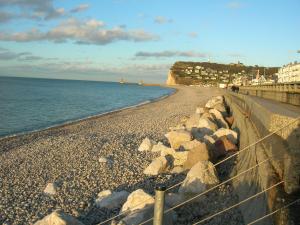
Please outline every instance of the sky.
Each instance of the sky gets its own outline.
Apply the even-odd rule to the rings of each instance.
[[[136,82],[141,81],[152,83],[162,83],[166,81],[168,70],[175,61],[207,61],[221,63],[241,62],[247,65],[280,66],[300,59],[300,0],[250,0],[246,1],[214,0],[75,0],[0,0],[0,76],[40,77],[45,78],[111,81],[118,81],[122,78],[127,81]]]

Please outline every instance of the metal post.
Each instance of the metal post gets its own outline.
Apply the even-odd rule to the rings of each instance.
[[[153,225],[162,225],[163,223],[164,206],[165,194],[166,187],[162,185],[158,185],[156,186],[155,195],[155,199],[154,214]]]

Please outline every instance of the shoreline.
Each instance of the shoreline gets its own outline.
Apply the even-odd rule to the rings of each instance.
[[[78,119],[71,120],[60,123],[55,124],[45,127],[29,131],[24,131],[18,132],[14,134],[10,134],[5,136],[0,136],[0,142],[3,141],[10,139],[21,137],[28,135],[33,135],[36,133],[41,132],[48,131],[52,129],[57,129],[61,128],[88,120],[96,119],[103,116],[107,115],[111,115],[128,109],[140,107],[146,105],[160,101],[165,99],[171,96],[176,94],[179,90],[174,86],[164,86],[162,85],[161,87],[172,89],[173,89],[173,92],[169,94],[150,100],[147,100],[143,102],[133,105],[117,109],[102,113],[89,116]]]
[[[170,127],[177,126],[183,118],[194,113],[197,106],[202,106],[213,96],[221,94],[219,89],[207,88],[176,86],[176,90],[173,94],[143,105],[101,115],[46,130],[0,140],[0,175],[1,179],[0,206],[5,210],[4,217],[0,218],[0,223],[7,222],[12,225],[23,224],[32,224],[54,210],[59,209],[78,218],[87,225],[97,224],[98,221],[103,221],[108,215],[99,213],[94,207],[95,199],[98,193],[104,190],[120,191],[125,190],[129,192],[141,188],[150,194],[154,193],[155,184],[163,182],[170,186],[182,179],[182,177],[170,174],[156,177],[150,177],[143,174],[144,170],[153,159],[155,153],[138,152],[138,148],[145,137],[165,143],[166,139],[164,135],[168,132]],[[58,187],[55,197],[51,198],[43,192],[48,183],[56,183]],[[111,163],[107,164],[98,161],[103,157],[107,158]]]

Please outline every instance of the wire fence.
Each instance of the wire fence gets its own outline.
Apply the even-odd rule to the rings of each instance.
[[[300,116],[295,119],[291,121],[283,126],[272,132],[255,142],[245,147],[237,152],[222,160],[214,164],[214,168],[215,167],[221,164],[238,155],[243,152],[260,143],[273,135],[277,133],[283,129],[287,127],[300,120]],[[182,184],[183,182],[183,181],[175,184],[170,187],[169,187],[165,190],[168,191]]]
[[[224,213],[225,212],[234,208],[250,200],[251,200],[260,195],[277,186],[285,182],[283,181],[281,181],[277,183],[256,194],[249,197],[239,202],[238,203],[224,209],[216,213],[201,220],[195,223],[194,224],[194,225],[203,223],[204,222],[208,220],[212,219],[217,216]]]
[[[267,159],[262,161],[242,172],[241,172],[235,176],[230,178],[223,182],[187,200],[175,206],[168,209],[163,212],[164,214],[169,212],[194,200],[195,199],[200,197],[221,186],[227,183],[252,170],[262,164],[270,160],[270,158]],[[278,132],[287,127],[300,120],[300,116],[295,119],[289,122],[283,126],[272,132],[255,142],[245,147],[237,152],[218,162],[213,165],[215,167],[229,160],[243,152],[247,150],[251,150],[250,148],[260,143]],[[283,183],[283,181],[281,181],[277,183],[277,184],[270,187],[261,192],[258,193],[238,203],[223,210],[204,219],[196,223],[197,224],[203,223],[204,222],[233,208],[238,206],[243,203],[250,200],[263,193],[264,193],[270,189]],[[128,213],[130,213],[131,209],[119,213],[119,214],[109,218],[106,220],[99,223],[97,224],[101,225],[106,223]],[[167,188],[166,191],[169,191],[176,187],[177,187],[183,183],[183,181],[181,181]],[[142,224],[144,224],[153,220],[153,217],[141,223]],[[134,208],[144,204],[144,202],[140,202],[134,206]]]
[[[272,215],[273,215],[278,212],[289,207],[290,206],[297,203],[300,203],[300,198],[296,200],[291,202],[288,204],[287,204],[284,206],[270,213],[255,220],[247,224],[248,225],[252,225],[260,221],[265,219],[266,218],[271,216]]]
[[[163,212],[165,214],[188,203],[191,202],[196,199],[199,198],[204,195],[209,193],[210,192],[227,183],[241,176],[242,175],[246,174],[247,172],[251,171],[256,168],[260,165],[264,163],[265,163],[271,159],[269,158],[265,160],[264,160],[257,164],[253,166],[226,180],[217,185],[210,188],[205,191],[198,194],[176,205],[168,209]],[[149,222],[153,220],[153,217],[141,223],[141,225]]]

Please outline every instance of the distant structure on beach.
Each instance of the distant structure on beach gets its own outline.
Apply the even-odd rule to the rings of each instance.
[[[223,64],[207,62],[188,62],[178,61],[171,67],[168,75],[167,84],[170,85],[182,84],[187,85],[219,86],[226,86],[235,82],[239,83],[239,85],[246,85],[247,83],[251,83],[252,80],[257,78],[261,80],[265,79],[267,81],[274,80],[276,74],[278,70],[278,67],[262,67],[257,65],[253,66],[246,66],[240,62],[228,64]],[[264,74],[257,77],[258,71],[263,71]]]
[[[296,61],[294,63],[290,63],[280,68],[279,69],[277,74],[278,78],[278,83],[285,83],[296,82],[300,82],[300,63]]]
[[[122,77],[121,80],[119,82],[120,84],[124,84],[125,82],[125,81]]]

